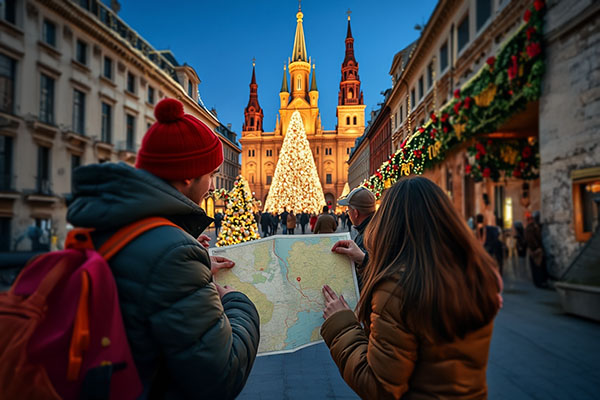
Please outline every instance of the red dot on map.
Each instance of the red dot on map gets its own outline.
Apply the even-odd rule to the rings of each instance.
[[[301,277],[297,277],[296,279],[299,283],[301,281]]]

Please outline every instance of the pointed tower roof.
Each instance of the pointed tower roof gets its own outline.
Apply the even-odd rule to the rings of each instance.
[[[348,11],[348,24],[347,35],[345,39],[346,47],[345,58],[343,64],[344,65],[345,65],[351,60],[355,62],[356,64],[356,61],[354,57],[354,50],[353,46],[354,40],[352,36],[350,18],[350,11]]]
[[[287,78],[286,67],[284,64],[283,71],[283,77],[282,84],[281,88],[280,93],[289,92]]]
[[[316,75],[315,66],[313,63],[313,68],[311,84],[310,91],[317,91],[318,89],[317,90]]]
[[[299,61],[308,62],[307,54],[302,21],[303,15],[299,4],[299,10],[296,15],[297,19],[297,24],[293,50],[291,60],[293,62]]]
[[[253,60],[253,68],[251,81],[251,85],[256,85],[255,68],[255,63]]]
[[[348,19],[347,34],[346,39],[351,38],[352,38],[352,34],[350,20],[350,15],[348,15]]]

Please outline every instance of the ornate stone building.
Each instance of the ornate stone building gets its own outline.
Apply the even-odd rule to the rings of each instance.
[[[250,86],[250,96],[248,104],[244,111],[245,118],[240,141],[242,148],[242,175],[246,177],[255,196],[264,203],[266,199],[276,167],[280,150],[293,112],[297,109],[301,114],[327,203],[335,208],[337,199],[342,193],[347,180],[347,160],[356,138],[362,135],[364,128],[364,104],[361,83],[358,73],[358,63],[354,55],[353,40],[349,16],[347,31],[345,57],[341,67],[341,77],[337,110],[337,125],[335,130],[323,130],[318,103],[319,95],[316,78],[316,66],[311,64],[307,52],[303,29],[303,14],[300,10],[297,14],[297,24],[292,56],[288,65],[284,67],[282,86],[280,92],[280,107],[274,132],[263,131],[263,111],[259,104],[254,66]]]
[[[217,178],[220,187],[230,187],[239,171],[239,147],[234,133],[220,123],[216,116],[204,107],[198,93],[199,78],[193,68],[185,64],[181,65],[170,51],[158,51],[126,24],[113,10],[97,0],[79,1],[55,0],[5,0],[0,3],[0,251],[30,250],[32,242],[26,233],[35,225],[43,232],[42,243],[46,248],[53,240],[59,243],[64,239],[66,228],[66,212],[65,197],[71,190],[72,170],[80,165],[111,161],[135,162],[136,152],[146,130],[154,121],[153,108],[162,97],[173,97],[181,100],[187,113],[194,115],[214,130],[223,142],[226,161]],[[213,204],[205,204],[210,215]]]

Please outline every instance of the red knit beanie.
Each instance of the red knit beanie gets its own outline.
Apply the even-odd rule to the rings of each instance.
[[[136,167],[147,171],[166,180],[173,181],[198,178],[213,171],[219,167],[223,161],[223,150],[221,141],[211,129],[195,117],[189,114],[185,114],[182,103],[176,99],[165,98],[156,105],[154,113],[157,120],[146,133],[137,156]]]

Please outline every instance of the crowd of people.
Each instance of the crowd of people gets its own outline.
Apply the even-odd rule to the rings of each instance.
[[[309,213],[305,211],[295,214],[293,210],[288,211],[286,207],[280,214],[265,211],[255,213],[254,217],[261,230],[263,238],[277,234],[281,226],[281,233],[285,235],[303,234],[310,232],[317,234],[320,233],[332,233],[336,231],[341,222],[343,228],[350,232],[352,226],[347,212],[341,212],[336,214],[330,211],[329,206],[324,206],[321,214],[317,215],[313,213]],[[217,226],[215,219],[215,227]]]
[[[502,233],[479,216],[471,231],[445,194],[436,184],[423,177],[401,179],[385,192],[376,213],[374,194],[363,188],[355,189],[339,203],[349,211],[335,216],[326,205],[319,216],[285,210],[280,215],[264,212],[256,217],[265,236],[276,234],[280,225],[284,234],[294,235],[299,224],[303,234],[308,224],[314,234],[335,232],[340,221],[346,229],[356,227],[355,240],[339,240],[330,251],[347,256],[355,263],[360,289],[359,305],[354,310],[327,285],[323,285],[324,317],[321,333],[344,380],[363,399],[433,398],[486,398],[486,369],[494,319],[502,304]],[[195,398],[228,399],[236,397],[244,386],[256,357],[260,335],[259,313],[250,298],[235,288],[217,285],[212,278],[220,269],[234,267],[233,261],[208,254],[209,237],[202,232],[213,222],[199,205],[214,186],[213,177],[223,162],[222,142],[205,124],[185,112],[179,100],[164,99],[155,108],[156,120],[143,138],[135,168],[123,163],[88,165],[75,169],[67,219],[73,226],[91,228],[94,244],[101,245],[122,227],[148,217],[164,217],[171,223],[138,236],[110,260],[127,337],[142,386],[139,398]],[[512,246],[518,256],[528,254],[533,266],[544,265],[539,223],[529,214],[526,227],[515,224]],[[541,284],[546,277],[540,272],[532,275]]]

